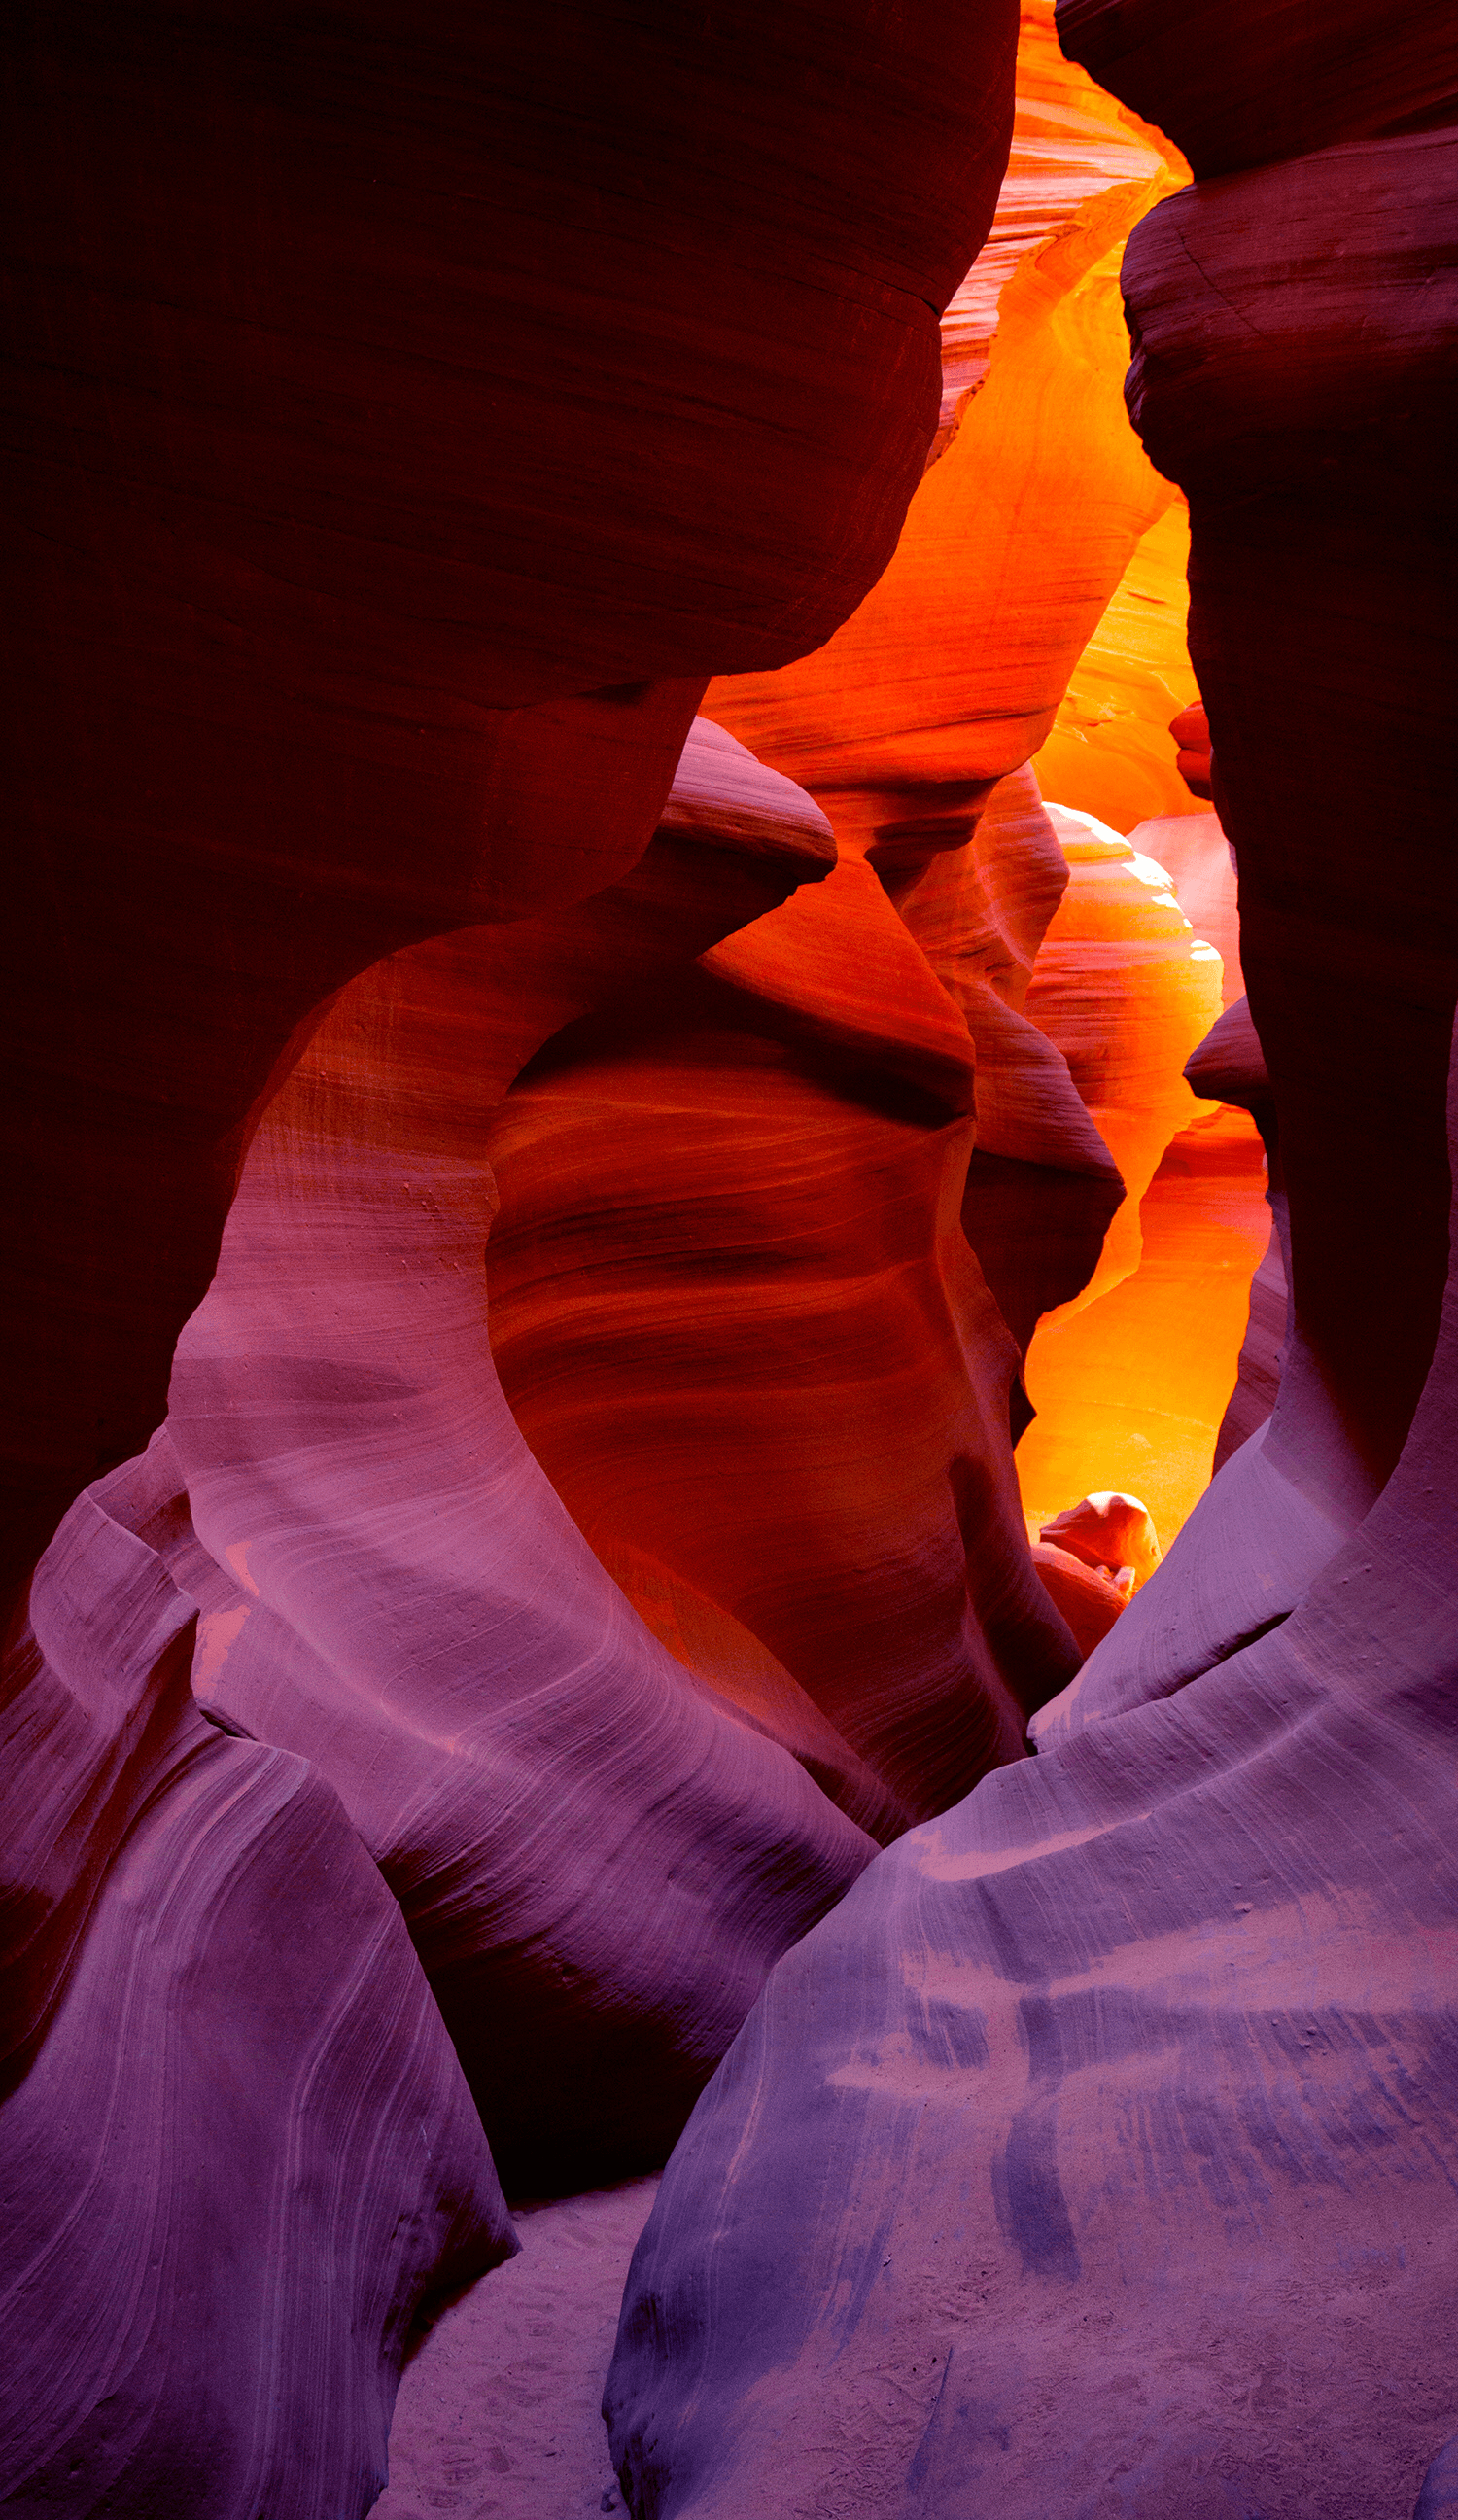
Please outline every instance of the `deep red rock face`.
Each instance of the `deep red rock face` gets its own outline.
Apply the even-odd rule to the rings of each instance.
[[[395,12],[371,3],[289,18],[243,8],[27,12],[20,28],[8,231],[17,242],[6,421],[22,522],[22,568],[8,607],[18,805],[4,1171],[21,1218],[7,1279],[5,1548],[19,1576],[84,1481],[143,1446],[161,1415],[174,1335],[207,1285],[248,1114],[330,992],[402,943],[611,882],[647,844],[705,675],[782,661],[829,635],[887,560],[937,418],[937,317],[986,234],[1009,133],[1015,10],[1000,0],[947,42],[943,11],[768,5],[687,22],[652,8]]]
[[[77,1501],[33,1578],[27,1622],[9,1659],[4,1749],[5,2033],[5,2268],[0,2283],[0,2497],[8,2513],[109,2511],[143,2520],[168,2509],[303,2520],[367,2508],[383,2480],[390,2407],[413,2315],[423,2292],[498,2264],[515,2245],[475,2110],[394,1902],[320,1775],[284,1749],[224,1736],[201,1718],[188,1688],[196,1606],[179,1593],[150,1539],[167,1491],[147,1462]]]
[[[1437,0],[1419,0],[1396,21],[1359,0],[1342,0],[1317,12],[1295,1],[1199,0],[1173,9],[1167,0],[1057,0],[1058,38],[1067,54],[1137,112],[1157,118],[1201,177],[1266,163],[1334,142],[1453,119],[1458,97],[1458,39],[1451,12]]]

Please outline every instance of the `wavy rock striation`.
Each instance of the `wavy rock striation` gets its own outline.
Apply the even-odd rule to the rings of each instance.
[[[489,1255],[493,1352],[517,1422],[592,1547],[673,1647],[773,1724],[798,1691],[816,1774],[847,1810],[883,1837],[952,1799],[993,1763],[1021,1755],[1025,1719],[1076,1658],[1026,1558],[1008,1428],[1019,1355],[958,1224],[973,1128],[974,1049],[967,1022],[935,973],[948,969],[976,1029],[977,1136],[984,1137],[984,1077],[1036,1112],[1055,1057],[985,972],[990,965],[1016,997],[1061,869],[994,846],[990,833],[981,869],[959,854],[956,898],[914,891],[929,956],[865,861],[850,853],[829,878],[710,951],[675,984],[582,1020],[547,1046],[502,1104],[489,1143],[503,1201]],[[1107,1186],[1109,1163],[1085,1123],[1075,1148]],[[1027,1052],[992,1064],[1004,1034]]]
[[[394,956],[343,990],[261,1121],[243,1168],[213,1287],[178,1343],[167,1430],[200,1548],[179,1572],[203,1608],[194,1685],[202,1705],[233,1726],[309,1757],[330,1779],[400,1902],[510,2187],[546,2193],[659,2159],[773,1960],[849,1885],[872,1842],[814,1782],[816,1733],[749,1713],[664,1651],[592,1554],[522,1440],[492,1367],[482,1256],[497,1201],[489,1163],[493,1110],[534,1050],[589,1008],[655,1005],[709,941],[829,868],[828,828],[808,798],[708,725],[690,742],[666,823],[631,878],[557,916],[471,929]]]
[[[562,2],[548,14],[330,6],[282,18],[206,0],[180,28],[165,13],[64,4],[18,26],[7,232],[18,240],[5,406],[22,537],[7,621],[18,840],[9,913],[4,1174],[20,1223],[5,1264],[4,1581],[20,1580],[83,1484],[145,1446],[162,1415],[174,1339],[210,1281],[242,1144],[315,1008],[383,954],[447,928],[588,895],[628,870],[649,841],[706,675],[778,664],[827,637],[888,559],[938,416],[938,316],[986,236],[1008,145],[1016,14],[997,0],[948,48],[941,7],[758,0],[729,22]]]
[[[516,2246],[476,2114],[394,1901],[318,1772],[283,1749],[225,1736],[201,1718],[187,1687],[197,1610],[168,1577],[167,1490],[148,1462],[77,1500],[34,1575],[27,1619],[9,1659],[5,1727],[6,2074],[0,2112],[7,2241],[0,2294],[0,2508],[17,2515],[108,2513],[134,2520],[180,2508],[215,2520],[332,2520],[366,2511],[383,2483],[390,2408],[414,2313],[426,2290],[481,2273]]]
[[[18,476],[21,564],[6,613],[19,843],[9,904],[3,1165],[17,1222],[4,1272],[3,1578],[8,1600],[87,1484],[143,1451],[163,1414],[176,1335],[206,1293],[242,1163],[231,1251],[179,1368],[175,1427],[65,1523],[75,1591],[62,1645],[20,1624],[7,1637],[6,1703],[18,1709],[16,2086],[7,2105],[22,2251],[2,2361],[19,2387],[17,2507],[331,2516],[372,2498],[404,2326],[424,2285],[502,2254],[509,2235],[457,2063],[363,1834],[388,1869],[508,2143],[572,2176],[562,2126],[655,2142],[741,2014],[764,1969],[871,1851],[779,1744],[662,1653],[587,1553],[516,1437],[490,1374],[479,1276],[490,1192],[473,1161],[491,1096],[564,1016],[722,934],[826,862],[824,839],[765,838],[758,807],[711,868],[687,780],[635,905],[573,936],[569,910],[629,875],[653,835],[707,674],[781,662],[833,630],[888,557],[937,419],[940,309],[985,238],[1007,147],[1015,12],[999,0],[946,57],[940,10],[779,4],[666,27],[661,11],[389,9],[93,11],[64,3],[16,28],[7,444]],[[242,1740],[200,1723],[184,1673],[189,1603],[203,1610],[195,1685]],[[116,1523],[139,1482],[150,1537]]]
[[[635,2511],[700,2520],[775,2503],[815,2520],[862,2508],[929,2516],[1318,2511],[1328,2520],[1442,2508],[1454,2431],[1458,1894],[1452,1680],[1458,1655],[1458,1284],[1449,1260],[1458,1153],[1457,935],[1451,868],[1433,842],[1445,756],[1432,739],[1453,532],[1445,463],[1454,337],[1452,34],[1353,7],[1190,19],[1152,0],[1071,0],[1067,40],[1188,149],[1201,181],[1144,220],[1124,262],[1136,351],[1129,401],[1151,456],[1190,498],[1193,653],[1214,744],[1215,803],[1240,862],[1241,951],[1289,1195],[1292,1317],[1278,1401],[1067,1694],[1038,1719],[1038,1758],[987,1778],[958,1809],[899,1842],[776,1973],[687,2129],[635,2260],[607,2396],[616,2455]],[[1292,721],[1323,728],[1320,747],[1293,746]]]

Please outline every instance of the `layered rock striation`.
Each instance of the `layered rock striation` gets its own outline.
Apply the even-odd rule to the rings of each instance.
[[[1452,527],[1439,437],[1451,420],[1452,39],[1356,7],[1333,22],[1291,11],[1193,22],[1161,6],[1072,1],[1064,40],[1188,149],[1199,181],[1144,220],[1123,265],[1135,349],[1129,403],[1150,454],[1191,506],[1191,647],[1209,722],[1185,727],[1240,863],[1241,956],[1289,1206],[1291,1318],[1277,1402],[1068,1691],[1035,1721],[1039,1756],[985,1779],[958,1809],[898,1842],[776,1974],[685,2135],[635,2260],[607,2397],[616,2456],[634,2509],[704,2520],[773,2501],[824,2517],[862,2506],[935,2514],[1310,2509],[1331,2520],[1441,2508],[1454,2437],[1451,2156],[1458,2118],[1452,1723],[1458,1346],[1450,1197],[1457,1147],[1455,889],[1436,832],[1442,757],[1433,739]],[[1257,1081],[1234,1007],[1192,1076],[1232,1099]]]
[[[19,832],[7,933],[5,1170],[18,1221],[5,1268],[5,1701],[20,1726],[6,1881],[19,1920],[13,2078],[0,2122],[20,2247],[6,2308],[8,2508],[359,2513],[378,2490],[393,2381],[420,2295],[504,2254],[510,2228],[441,2006],[508,2156],[580,2176],[585,2152],[662,2141],[778,1952],[854,1875],[872,1846],[770,1730],[664,1654],[586,1550],[515,1433],[491,1372],[481,1284],[481,1118],[546,1032],[777,902],[829,849],[743,827],[714,860],[686,782],[630,911],[615,896],[654,836],[706,676],[779,663],[829,634],[884,565],[937,422],[940,310],[985,239],[1008,140],[1015,13],[989,10],[945,60],[939,13],[781,7],[690,25],[566,5],[540,19],[377,10],[29,13],[17,29],[7,436],[18,482],[21,564],[6,614]]]
[[[1016,19],[1010,0],[982,13],[948,55],[941,12],[791,4],[671,27],[649,7],[612,15],[567,0],[538,19],[331,7],[288,22],[209,4],[178,27],[140,8],[33,12],[19,25],[8,230],[17,241],[6,411],[22,535],[7,657],[19,835],[10,900],[5,1173],[20,1223],[6,1264],[5,1580],[19,1582],[81,1485],[143,1447],[161,1418],[175,1335],[206,1288],[250,1119],[329,994],[390,951],[450,927],[588,895],[629,869],[650,838],[706,675],[780,663],[826,637],[885,565],[937,419],[938,316],[986,237],[1007,150]]]
[[[226,1735],[202,1718],[189,1688],[198,1608],[172,1582],[176,1511],[151,1459],[78,1499],[36,1571],[7,1664],[4,1743],[5,2059],[0,2103],[7,2242],[0,2287],[0,2507],[19,2515],[103,2511],[140,2520],[176,2508],[228,2520],[319,2520],[369,2507],[383,2483],[390,2409],[414,2317],[427,2291],[480,2274],[516,2246],[479,2121],[396,1903],[320,1773],[282,1747]]]
[[[488,1255],[493,1353],[517,1422],[593,1549],[676,1651],[773,1724],[799,1693],[820,1781],[881,1838],[954,1798],[991,1765],[1021,1754],[1026,1719],[1078,1658],[1028,1561],[1010,1447],[1020,1355],[961,1226],[969,1152],[993,1129],[985,1077],[1037,1109],[1053,1056],[988,978],[984,965],[1015,972],[1046,912],[1047,866],[989,832],[982,887],[967,867],[958,902],[924,903],[929,957],[861,856],[706,954],[675,983],[582,1019],[545,1047],[502,1104],[489,1141],[503,1204]],[[959,985],[977,1035],[936,973],[956,954]],[[1103,1190],[1111,1167],[1085,1123],[1086,1158]],[[1039,1055],[996,1058],[1005,1035]]]
[[[772,1962],[849,1884],[872,1847],[799,1764],[814,1748],[728,1699],[665,1652],[593,1556],[513,1424],[492,1365],[482,1257],[497,1202],[490,1163],[493,1109],[541,1041],[589,1008],[656,1001],[709,939],[829,868],[830,835],[811,801],[713,727],[691,742],[669,818],[634,876],[565,913],[460,933],[393,956],[343,990],[261,1121],[243,1167],[212,1288],[178,1344],[165,1436],[200,1547],[182,1574],[203,1608],[193,1687],[202,1706],[233,1727],[309,1757],[329,1777],[400,1903],[506,2175],[517,2191],[542,2192],[653,2163],[663,2152]]]

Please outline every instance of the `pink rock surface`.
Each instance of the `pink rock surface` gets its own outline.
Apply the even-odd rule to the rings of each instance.
[[[666,825],[632,878],[564,913],[470,930],[393,956],[341,992],[259,1123],[243,1167],[213,1286],[178,1344],[167,1431],[200,1549],[178,1565],[203,1610],[193,1687],[210,1712],[318,1763],[399,1900],[509,2185],[547,2191],[656,2161],[777,1956],[849,1885],[872,1845],[764,1726],[664,1651],[592,1554],[514,1425],[491,1362],[482,1258],[497,1200],[488,1160],[493,1109],[533,1050],[586,1008],[661,993],[697,951],[829,866],[828,828],[805,794],[707,726],[694,741]]]
[[[1221,1005],[1226,1009],[1245,993],[1241,964],[1238,890],[1233,854],[1217,817],[1214,813],[1153,816],[1128,832],[1129,846],[1166,868],[1183,913],[1197,936],[1215,948],[1221,959]]]
[[[1278,1404],[1069,1691],[1037,1721],[1039,1751],[886,1853],[775,1974],[679,2146],[634,2264],[608,2394],[616,2455],[637,2512],[687,2520],[778,2506],[808,2520],[874,2511],[950,2519],[1269,2514],[1276,2520],[1403,2520],[1451,2495],[1458,2203],[1458,1887],[1452,1678],[1458,1667],[1458,1286],[1448,1263],[1458,1106],[1452,871],[1432,840],[1441,769],[1431,710],[1450,541],[1449,472],[1436,450],[1450,420],[1452,132],[1419,130],[1193,187],[1146,218],[1124,260],[1136,353],[1129,402],[1153,458],[1191,497],[1193,651],[1215,747],[1215,800],[1240,859],[1242,964],[1266,1060],[1290,1202],[1294,1320]],[[1211,22],[1135,1],[1064,12],[1108,35],[1106,71],[1188,144],[1202,169],[1435,112],[1449,63],[1357,8],[1330,23],[1294,11]],[[1150,35],[1151,90],[1117,68]],[[1209,154],[1180,106],[1211,99]],[[1292,744],[1292,723],[1322,726],[1320,746]]]
[[[26,1628],[9,1661],[3,1887],[23,1987],[6,1987],[12,2063],[0,2111],[6,2238],[0,2304],[0,2506],[15,2514],[206,2515],[206,2520],[348,2520],[367,2511],[382,2480],[391,2403],[412,2318],[427,2289],[480,2272],[515,2246],[477,2117],[394,1902],[319,1775],[283,1749],[226,1737],[201,1718],[187,1689],[195,1606],[177,1592],[155,1551],[127,1525],[150,1510],[147,1474],[78,1499],[35,1573]]]
[[[636,2512],[663,2520],[712,2520],[762,2508],[821,2520],[885,2510],[952,2520],[1178,2512],[1203,2520],[1255,2510],[1302,2520],[1403,2520],[1454,2423],[1458,2214],[1451,2163],[1458,2119],[1458,1800],[1453,1754],[1454,1566],[1458,1561],[1458,1279],[1402,1459],[1378,1501],[1285,1622],[1165,1700],[1117,1715],[983,1782],[959,1808],[902,1839],[775,1973],[675,2152],[633,2267],[607,2393],[614,2453]],[[1449,1128],[1458,1151],[1458,1060]]]

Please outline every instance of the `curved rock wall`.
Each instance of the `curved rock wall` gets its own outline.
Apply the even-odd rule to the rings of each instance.
[[[6,407],[22,556],[6,615],[17,839],[6,973],[4,1504],[7,1700],[22,1726],[4,1883],[20,1920],[15,2079],[1,2123],[21,2255],[6,2266],[7,2508],[301,2515],[362,2513],[378,2487],[390,2395],[420,2295],[510,2246],[495,2176],[441,2018],[363,1835],[392,1879],[504,2144],[556,2176],[669,2132],[775,1956],[851,1878],[872,1847],[772,1733],[662,1652],[586,1551],[517,1438],[492,1379],[481,1297],[481,1113],[544,1034],[600,995],[601,955],[641,978],[778,901],[809,866],[735,825],[712,880],[689,880],[686,945],[657,878],[714,844],[668,836],[628,927],[574,946],[560,918],[628,877],[652,837],[707,674],[778,664],[830,633],[885,563],[938,418],[939,313],[985,238],[1007,148],[1015,12],[989,8],[948,53],[939,10],[779,5],[670,25],[659,10],[243,12],[212,1],[183,14],[62,7],[17,22],[7,231],[16,243]],[[75,1653],[49,1660],[25,1623],[25,1583],[69,1507],[59,1548],[82,1534]],[[170,1606],[161,1676],[125,1621],[136,1563]],[[177,1333],[206,1293],[241,1166],[230,1251],[179,1365],[174,1429],[140,1458],[163,1414]],[[188,1698],[180,1636],[196,1602],[202,1640]]]
[[[247,1732],[304,1754],[330,1778],[399,1900],[472,2087],[498,2162],[517,2191],[583,2183],[659,2159],[769,1965],[847,1886],[872,1848],[777,1742],[662,1650],[590,1553],[512,1424],[492,1366],[481,1261],[495,1207],[488,1124],[504,1091],[544,1038],[595,1004],[658,998],[698,947],[807,878],[817,889],[831,859],[828,832],[810,800],[713,728],[689,744],[675,812],[630,880],[555,917],[470,929],[392,957],[343,990],[261,1122],[245,1162],[213,1286],[177,1347],[167,1431],[206,1560],[186,1570],[204,1609],[193,1685],[202,1706]]]
[[[932,2514],[1318,2512],[1333,2520],[1441,2507],[1454,2434],[1451,2155],[1458,2127],[1452,1687],[1458,1643],[1457,1289],[1449,1258],[1458,1141],[1453,871],[1435,837],[1442,757],[1432,742],[1453,532],[1440,435],[1451,424],[1452,33],[1422,15],[1397,30],[1371,9],[1191,17],[1150,1],[1070,0],[1065,40],[1189,149],[1200,182],[1148,216],[1124,260],[1135,352],[1129,402],[1151,455],[1190,497],[1193,652],[1214,742],[1215,801],[1240,862],[1241,949],[1289,1193],[1293,1315],[1271,1420],[1222,1470],[1172,1550],[1067,1692],[1036,1721],[1038,1758],[986,1778],[958,1809],[899,1842],[777,1972],[688,2127],[634,2262],[608,2392],[615,2454],[634,2510],[706,2520],[777,2500],[813,2520],[861,2507]],[[1290,732],[1320,723],[1319,762]]]
[[[829,635],[888,559],[937,419],[939,311],[985,239],[1008,144],[1016,18],[1011,0],[983,9],[949,48],[943,10],[783,0],[691,22],[555,0],[546,13],[331,5],[291,19],[208,0],[186,17],[66,4],[18,22],[6,230],[18,240],[5,393],[22,541],[7,621],[18,833],[9,909],[4,1173],[20,1223],[5,1266],[4,1582],[19,1582],[81,1485],[145,1445],[163,1413],[173,1340],[209,1280],[249,1113],[329,993],[393,949],[448,927],[589,893],[630,868],[649,839],[706,675],[780,663]]]
[[[938,2516],[1183,2511],[1210,2520],[1241,2507],[1352,2520],[1410,2512],[1426,2470],[1454,2429],[1451,2152],[1458,2108],[1458,1893],[1452,1723],[1458,1510],[1458,1282],[1450,1281],[1441,1337],[1402,1458],[1381,1498],[1288,1617],[1171,1696],[1060,1737],[880,1857],[835,1912],[776,1971],[676,2150],[631,2271],[605,2405],[630,2509],[665,2520],[784,2508],[826,2520],[858,2505]],[[1179,1559],[1177,1551],[1138,1598],[1153,1605]],[[1449,1129],[1458,1159],[1458,1059]]]
[[[998,1759],[1021,1756],[1026,1711],[1058,1687],[1077,1656],[1035,1578],[1023,1545],[1008,1420],[1019,1357],[958,1223],[972,1136],[973,1050],[967,1028],[868,866],[852,855],[828,878],[705,955],[678,986],[572,1027],[547,1048],[502,1105],[490,1148],[504,1202],[489,1253],[493,1352],[519,1426],[602,1562],[651,1602],[669,1577],[770,1658],[772,1691],[795,1684],[855,1757],[836,1795],[883,1836],[952,1798]],[[879,1808],[863,1805],[863,1771],[880,1780]]]
[[[214,2520],[321,2520],[368,2507],[383,2483],[389,2412],[413,2317],[426,2291],[481,2273],[516,2246],[480,2124],[396,1904],[320,1774],[283,1748],[224,1735],[202,1719],[188,1688],[197,1607],[170,1580],[167,1485],[148,1460],[77,1501],[34,1575],[26,1622],[9,1656],[3,1769],[8,2036],[1,2117],[7,2241],[0,2289],[0,2504],[13,2514],[197,2512]]]

